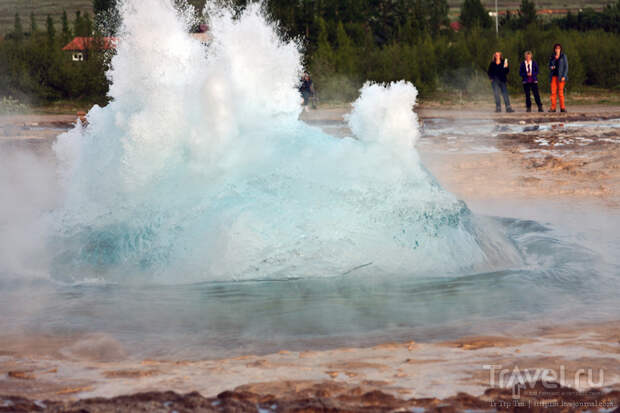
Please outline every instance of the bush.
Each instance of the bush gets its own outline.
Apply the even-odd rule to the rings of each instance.
[[[22,103],[17,99],[16,99],[11,96],[4,97],[0,100],[0,115],[13,114],[24,113],[28,111],[28,106]]]
[[[554,42],[561,42],[569,61],[569,73],[568,90],[581,90],[584,85],[615,89],[620,88],[620,55],[615,51],[620,35],[602,31],[583,33],[575,31],[564,31],[555,27],[543,28],[533,23],[524,30],[505,31],[498,40],[493,32],[477,28],[463,33],[450,33],[431,38],[427,35],[419,37],[416,42],[392,42],[383,46],[374,45],[370,48],[360,44],[348,44],[347,49],[347,61],[356,61],[355,65],[345,65],[337,47],[333,47],[329,42],[320,47],[310,58],[314,63],[311,67],[316,87],[325,101],[332,95],[340,100],[345,96],[356,96],[353,92],[366,80],[385,82],[403,79],[413,82],[420,91],[422,96],[430,94],[439,88],[454,89],[470,94],[476,94],[476,87],[488,92],[486,73],[493,51],[500,50],[509,59],[510,71],[508,78],[509,88],[514,92],[520,92],[522,88],[518,70],[524,51],[532,50],[539,67],[539,86],[542,91],[549,90],[549,73],[548,64]],[[355,58],[351,58],[352,47]],[[337,93],[329,89],[336,88]]]

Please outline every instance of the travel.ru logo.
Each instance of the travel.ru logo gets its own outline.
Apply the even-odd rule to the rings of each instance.
[[[500,365],[483,365],[484,370],[489,370],[489,387],[512,388],[512,395],[514,399],[519,399],[521,395],[521,391],[527,389],[535,389],[536,383],[541,382],[543,387],[550,390],[562,387],[587,388],[602,387],[604,384],[604,369],[584,368],[579,368],[572,374],[567,374],[565,365],[559,366],[559,369],[543,368],[521,368],[516,364],[512,369],[504,368]]]

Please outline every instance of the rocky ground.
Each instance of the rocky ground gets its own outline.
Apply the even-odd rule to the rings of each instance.
[[[258,411],[323,411],[344,412],[373,411],[504,411],[531,410],[620,412],[620,323],[614,322],[592,325],[557,327],[557,320],[541,320],[540,324],[518,332],[507,330],[504,336],[466,337],[456,341],[439,343],[387,343],[374,347],[292,352],[285,349],[275,354],[246,356],[219,360],[138,360],[127,357],[118,343],[103,335],[48,337],[0,336],[0,396],[0,411],[94,412],[115,411]],[[423,162],[443,186],[471,204],[502,200],[552,200],[562,202],[588,202],[616,211],[620,206],[620,107],[573,107],[568,114],[533,113],[497,114],[473,108],[459,111],[436,108],[417,108],[424,125],[417,146]],[[77,120],[71,115],[33,115],[27,116],[0,117],[0,148],[28,148],[46,155],[55,136]],[[341,118],[349,109],[344,107],[306,112],[301,118],[340,137],[350,134]],[[515,396],[509,377],[526,379]],[[543,369],[553,374],[541,383]],[[560,382],[563,387],[553,386],[550,382]]]
[[[620,391],[603,392],[599,391],[578,392],[555,383],[538,382],[531,388],[523,391],[519,399],[515,399],[511,390],[492,388],[477,398],[463,392],[446,399],[428,398],[403,400],[378,390],[366,391],[362,388],[339,383],[296,383],[294,391],[286,393],[258,393],[241,388],[234,391],[223,392],[214,397],[206,398],[197,392],[181,394],[170,391],[164,392],[149,392],[111,398],[95,398],[66,402],[37,402],[18,397],[4,398],[0,411],[21,412],[39,411],[44,412],[123,412],[127,411],[170,412],[310,412],[429,412],[478,411],[564,411],[618,411],[617,405],[620,398]]]
[[[251,355],[219,360],[129,360],[110,351],[114,344],[102,337],[76,337],[29,340],[5,338],[1,339],[0,374],[0,411],[94,412],[113,411],[305,411],[309,412],[501,410],[516,411],[523,407],[540,409],[554,407],[558,411],[612,411],[620,407],[620,324],[616,323],[564,327],[542,326],[522,336],[469,337],[441,343],[388,343],[368,348],[343,348],[325,351],[282,352],[265,355]],[[65,351],[77,346],[80,352]]]
[[[569,113],[497,113],[473,109],[457,110],[421,107],[416,110],[423,123],[422,136],[416,145],[423,162],[445,187],[467,201],[494,199],[559,199],[563,198],[595,200],[613,208],[620,206],[620,106],[593,106],[572,107]],[[330,127],[329,131],[344,136],[351,133],[345,128],[337,129],[348,107],[306,112],[302,115],[311,124]]]

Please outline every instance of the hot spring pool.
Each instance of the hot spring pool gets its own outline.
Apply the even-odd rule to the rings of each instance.
[[[450,339],[467,335],[508,333],[538,326],[612,320],[618,317],[617,292],[620,285],[619,234],[614,229],[620,225],[620,214],[601,215],[595,208],[584,214],[564,204],[519,205],[523,216],[538,215],[539,222],[521,219],[496,218],[515,242],[525,258],[523,266],[496,272],[465,274],[453,277],[421,276],[379,277],[371,274],[278,281],[210,282],[182,285],[129,285],[93,283],[66,285],[43,281],[31,282],[3,281],[0,290],[0,328],[6,334],[68,336],[102,333],[119,341],[132,357],[184,358],[220,357],[250,353],[269,353],[284,349],[293,350],[372,345],[389,341],[411,340],[422,341]],[[483,207],[492,212],[517,206],[512,203],[508,205],[497,204]]]
[[[52,168],[28,161],[28,173],[58,178],[51,202],[31,202],[46,186],[38,183],[4,210],[0,272],[0,331],[7,335],[75,337],[91,333],[104,334],[121,343],[131,357],[197,358],[292,349],[361,345],[398,340],[433,340],[519,328],[524,325],[618,319],[617,293],[620,282],[620,218],[615,210],[537,202],[469,206],[444,189],[422,165],[414,146],[420,134],[414,107],[417,91],[411,83],[365,84],[347,122],[352,135],[337,138],[300,121],[300,99],[296,86],[302,67],[298,44],[280,40],[254,4],[237,18],[227,9],[211,16],[212,43],[205,46],[187,34],[186,23],[169,3],[134,2],[124,10],[124,33],[112,62],[111,104],[90,110],[88,128],[77,126],[54,141]]]

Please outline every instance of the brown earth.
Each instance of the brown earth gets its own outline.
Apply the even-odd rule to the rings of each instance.
[[[496,133],[467,136],[475,141],[463,140],[448,133],[432,136],[422,136],[416,145],[423,162],[444,187],[467,201],[518,199],[575,199],[593,201],[608,207],[617,208],[620,204],[620,128],[598,128],[598,123],[612,119],[620,119],[620,107],[596,105],[570,107],[570,113],[526,113],[522,111],[495,114],[490,108],[444,109],[434,104],[418,107],[416,111],[422,122],[427,124],[440,120],[456,129],[464,122],[484,120],[496,124]],[[306,112],[301,117],[309,123],[319,125],[336,125],[342,122],[343,116],[349,111],[350,107],[339,107]],[[481,144],[498,150],[483,152],[470,149]],[[350,131],[344,128],[339,131],[328,131],[339,136],[350,136]],[[574,122],[585,123],[584,127],[572,127]],[[510,132],[511,126],[520,128],[521,132]],[[548,130],[537,129],[541,126],[549,126]]]
[[[507,331],[506,335],[468,337],[440,343],[388,343],[366,348],[343,348],[321,351],[285,351],[264,355],[248,355],[225,359],[203,360],[143,360],[118,357],[103,360],[92,336],[75,336],[48,340],[44,337],[1,337],[0,342],[0,400],[0,411],[43,411],[54,412],[77,411],[191,411],[254,411],[258,408],[274,411],[399,411],[413,407],[423,407],[431,411],[450,411],[476,408],[515,411],[526,403],[527,408],[562,406],[561,411],[611,409],[619,407],[620,381],[620,322],[607,322],[557,327],[547,323],[523,333]],[[513,388],[503,375],[516,374],[525,381],[518,389],[520,398],[513,398]],[[557,375],[543,378],[539,375],[546,369]],[[563,389],[549,385],[550,381],[561,382]],[[77,344],[82,350],[78,355],[71,351]],[[90,357],[84,343],[93,346]],[[583,393],[579,394],[569,388],[578,388]],[[588,379],[590,371],[594,381]]]
[[[226,391],[207,399],[197,392],[182,394],[170,391],[164,392],[149,392],[111,398],[93,398],[67,402],[33,401],[18,397],[1,398],[0,411],[21,412],[39,411],[52,413],[87,412],[91,413],[128,411],[171,412],[328,412],[351,412],[418,411],[433,412],[474,411],[484,410],[513,412],[524,411],[560,411],[564,412],[581,411],[619,411],[620,391],[605,392],[597,390],[578,392],[571,388],[561,386],[557,383],[538,381],[530,388],[521,391],[518,399],[510,389],[489,388],[479,398],[463,392],[445,399],[429,398],[401,399],[378,390],[370,390],[362,386],[352,386],[340,383],[326,382],[320,383],[303,381],[279,383],[276,387],[272,384],[262,384],[243,386],[233,391]]]

